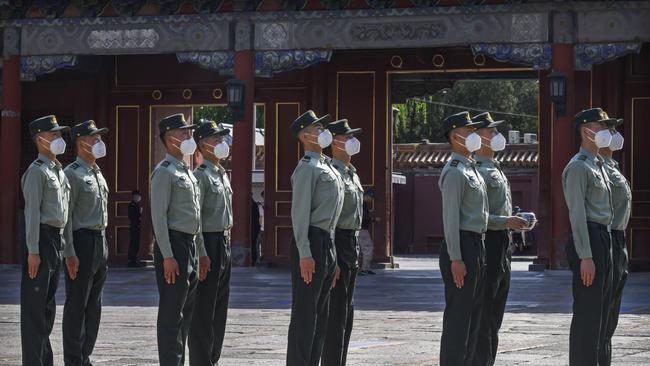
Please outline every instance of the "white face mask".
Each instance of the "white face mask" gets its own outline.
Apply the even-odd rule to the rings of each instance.
[[[622,149],[624,144],[624,139],[622,135],[617,131],[616,131],[614,135],[612,135],[611,141],[609,147],[609,149],[613,151],[617,151]]]
[[[347,154],[351,156],[359,153],[360,152],[361,144],[359,140],[355,137],[353,137],[345,142],[345,150]]]
[[[498,133],[498,134],[492,137],[490,141],[490,148],[495,152],[504,150],[506,146],[506,138],[500,133]]]
[[[104,142],[100,140],[94,144],[92,146],[84,142],[81,142],[85,145],[91,147],[91,153],[95,159],[98,159],[103,157],[106,156],[106,146]]]
[[[171,138],[181,143],[179,148],[182,154],[185,155],[193,155],[197,147],[196,143],[193,138],[189,138],[185,140],[181,141],[178,139],[174,137]]]
[[[473,132],[466,137],[466,138],[458,134],[456,135],[461,138],[465,140],[465,146],[470,153],[474,152],[480,149],[481,143],[481,138],[477,133]]]
[[[213,147],[215,148],[213,150],[215,156],[219,159],[225,159],[229,156],[230,150],[229,146],[226,142],[222,142]]]
[[[317,141],[320,147],[324,149],[324,148],[328,147],[332,143],[333,137],[330,131],[326,129],[318,135]]]
[[[595,143],[598,148],[604,148],[609,146],[611,142],[612,138],[612,136],[609,130],[601,130],[597,132],[592,131],[591,129],[587,128],[587,130],[594,134],[594,139],[589,138],[591,139],[590,140]]]
[[[49,144],[49,148],[52,154],[56,155],[60,155],[64,153],[65,151],[66,145],[65,140],[61,137],[59,137],[51,141],[51,142],[41,137],[38,137]]]

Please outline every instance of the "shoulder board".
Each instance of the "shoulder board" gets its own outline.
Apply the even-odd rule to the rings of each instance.
[[[582,161],[586,161],[587,160],[587,156],[583,155],[581,155],[577,158]]]
[[[457,167],[459,165],[460,161],[455,159],[451,161],[450,166],[455,167]]]
[[[44,164],[44,162],[42,160],[38,159],[32,163],[36,165],[36,166],[40,166]]]
[[[203,171],[208,167],[204,164],[201,164],[198,168],[199,171]]]
[[[165,162],[164,160],[161,164],[161,166],[166,168],[167,167],[171,164],[170,162],[165,160]]]
[[[481,167],[482,163],[481,161],[477,161],[476,163],[476,167]]]
[[[311,159],[311,157],[309,156],[304,156],[302,159],[302,161],[309,162]]]
[[[70,167],[70,168],[74,170],[75,169],[79,168],[81,166],[77,163],[75,162],[71,164]]]

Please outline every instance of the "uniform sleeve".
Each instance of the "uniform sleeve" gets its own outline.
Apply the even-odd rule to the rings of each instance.
[[[464,178],[462,173],[456,169],[451,169],[442,177],[442,181],[440,186],[442,195],[443,219],[444,235],[447,247],[447,250],[451,260],[462,260],[460,245],[460,206],[463,196]]]
[[[488,217],[488,222],[490,226],[495,228],[498,230],[503,230],[507,229],[507,221],[509,217],[510,216],[505,216],[490,214]]]
[[[76,254],[73,243],[73,238],[72,217],[75,210],[76,202],[79,192],[78,193],[79,185],[72,173],[66,170],[65,173],[71,187],[70,192],[70,198],[69,203],[68,216],[64,230],[65,247],[63,253],[65,257],[69,257],[76,256]]]
[[[200,225],[202,225],[202,220],[204,213],[204,201],[205,197],[208,187],[206,183],[206,178],[205,174],[198,173],[194,173],[196,178],[198,182],[199,192],[199,200],[201,216]],[[196,243],[198,256],[201,257],[207,256],[207,251],[206,251],[202,233],[202,230],[199,230],[199,232],[196,236]]]
[[[23,192],[25,203],[25,208],[24,212],[25,216],[26,240],[27,249],[29,254],[39,254],[40,217],[40,211],[44,186],[44,181],[41,170],[33,168],[26,171],[23,183]]]
[[[153,228],[156,242],[162,254],[163,258],[172,258],[173,254],[169,237],[167,213],[170,201],[171,191],[171,179],[169,173],[164,169],[160,169],[154,172],[151,179],[151,215]]]
[[[566,169],[563,175],[563,184],[565,200],[569,211],[569,217],[571,225],[573,240],[577,254],[581,259],[593,257],[592,255],[588,233],[585,202],[588,179],[587,173],[583,167],[576,163],[571,163]]]
[[[292,187],[292,199],[291,214],[293,231],[300,258],[307,258],[312,256],[310,249],[310,243],[308,237],[310,222],[311,205],[314,179],[314,175],[311,169],[304,166],[299,166],[294,173],[291,179]]]

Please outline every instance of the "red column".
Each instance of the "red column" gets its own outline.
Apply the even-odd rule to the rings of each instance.
[[[243,119],[234,122],[232,164],[233,207],[234,221],[232,232],[233,263],[237,265],[250,265],[251,251],[251,199],[252,167],[254,136],[254,51],[236,51],[234,71],[235,78],[244,82],[244,110]]]
[[[576,96],[576,83],[574,69],[573,44],[552,44],[552,69],[566,74],[566,106],[564,115],[558,115],[555,109],[546,95],[540,99],[548,102],[542,104],[539,108],[549,108],[553,113],[546,113],[547,117],[540,121],[540,137],[546,140],[541,146],[540,150],[539,198],[541,239],[539,243],[537,263],[555,268],[566,264],[565,257],[565,246],[569,241],[570,225],[562,188],[562,173],[565,166],[576,151],[575,132],[573,124],[573,116],[575,112]],[[540,88],[541,93],[548,93],[548,88]]]
[[[0,174],[0,187],[2,187],[2,194],[0,194],[0,263],[14,263],[18,262],[17,251],[18,246],[16,225],[19,197],[19,174],[21,158],[21,95],[20,72],[20,56],[13,56],[4,61],[2,71],[2,84],[3,88],[2,105],[2,122],[0,136],[0,156],[5,157],[0,161],[2,174]]]

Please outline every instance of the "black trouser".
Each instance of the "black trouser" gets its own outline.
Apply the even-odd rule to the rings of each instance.
[[[612,246],[612,259],[613,263],[612,268],[613,275],[612,284],[612,293],[610,313],[608,318],[607,329],[603,344],[600,345],[599,354],[599,366],[609,366],[611,363],[611,340],[616,329],[618,322],[621,304],[622,294],[628,275],[628,256],[625,238],[625,232],[620,230],[611,230]]]
[[[581,263],[572,240],[567,247],[567,255],[570,267],[573,273],[572,287],[574,300],[573,305],[573,316],[571,324],[569,359],[571,366],[581,365],[590,366],[598,365],[599,347],[604,341],[607,330],[607,321],[609,314],[611,294],[612,272],[612,255],[610,234],[606,226],[588,222],[588,232],[592,256],[595,266],[595,277],[592,285],[588,287],[583,284],[580,272]]]
[[[128,249],[128,261],[133,262],[137,261],[137,257],[139,249],[140,237],[140,228],[141,230],[140,224],[131,224],[130,229],[130,241]]]
[[[510,285],[511,265],[510,240],[507,230],[492,231],[488,230],[485,235],[486,266],[485,287],[485,294],[475,355],[472,362],[473,365],[494,365],[498,347],[498,332],[501,326],[505,310]]]
[[[159,360],[161,366],[171,365],[180,366],[184,365],[184,356],[185,346],[191,322],[195,302],[197,282],[197,265],[194,235],[183,233],[169,229],[169,236],[173,255],[178,264],[180,274],[176,277],[175,284],[167,284],[164,275],[163,258],[159,248],[155,244],[154,258],[159,296],[159,304],[157,322],[157,333]]]
[[[79,260],[79,268],[75,280],[71,280],[66,266],[65,284],[66,288],[66,297],[62,324],[64,359],[66,365],[91,365],[89,358],[93,351],[100,324],[102,300],[102,293],[106,277],[108,252],[103,231],[81,229],[73,232],[73,243],[76,255]]]
[[[199,282],[197,286],[196,303],[188,339],[190,362],[191,366],[208,365],[212,366],[218,362],[220,357],[225,333],[230,287],[231,263],[231,252],[229,238],[222,232],[202,232],[206,252],[211,262],[210,270],[204,280]]]
[[[41,224],[39,234],[39,254],[41,262],[37,275],[33,280],[28,277],[28,264],[27,259],[28,253],[25,247],[21,286],[21,323],[22,365],[27,366],[53,365],[53,355],[49,337],[53,328],[56,310],[55,295],[58,286],[60,270],[62,260],[61,245],[61,229],[47,225]]]
[[[320,360],[325,338],[328,316],[330,291],[336,268],[336,251],[328,232],[319,228],[310,225],[308,235],[312,257],[315,263],[315,271],[310,284],[306,284],[302,278],[299,264],[300,258],[295,241],[291,245],[291,264],[292,298],[291,319],[288,334],[287,366],[295,366],[318,365]]]
[[[356,230],[337,229],[335,233],[335,244],[337,255],[337,263],[341,271],[339,279],[330,294],[329,313],[326,336],[320,365],[327,366],[337,366],[346,364],[347,352],[353,325],[354,309],[354,303],[353,298],[358,267],[359,244]]]
[[[485,265],[485,249],[481,234],[465,231],[460,231],[460,243],[462,259],[468,272],[464,279],[464,286],[460,289],[455,285],[451,270],[451,262],[445,243],[441,246],[440,259],[440,268],[445,288],[445,300],[446,304],[443,316],[443,328],[441,340],[440,359],[440,366],[447,366],[466,365],[470,364],[475,352],[481,313],[481,309],[484,299]]]

